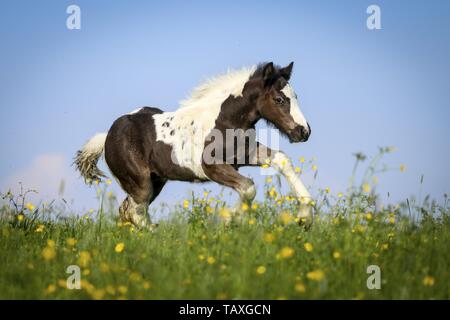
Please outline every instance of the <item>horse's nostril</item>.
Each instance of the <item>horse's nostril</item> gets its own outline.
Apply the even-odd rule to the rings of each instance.
[[[302,126],[301,129],[301,133],[302,139],[304,142],[308,140],[310,133],[309,125],[308,124],[308,129]]]

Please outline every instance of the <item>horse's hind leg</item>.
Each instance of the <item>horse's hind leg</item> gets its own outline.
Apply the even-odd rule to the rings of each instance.
[[[148,178],[146,183],[142,184],[141,188],[133,190],[125,199],[120,206],[119,211],[120,220],[123,222],[129,222],[140,228],[152,229],[154,225],[151,222],[148,212],[148,206],[156,197],[160,192],[166,181],[153,174]]]
[[[132,196],[128,195],[121,204],[119,208],[119,215],[121,222],[129,222],[136,226],[140,228],[151,228],[151,222],[147,212],[148,204],[144,202],[145,203],[138,203],[134,200]]]

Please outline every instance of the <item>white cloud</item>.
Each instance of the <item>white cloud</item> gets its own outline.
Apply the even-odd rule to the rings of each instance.
[[[5,193],[10,189],[16,196],[20,190],[19,182],[21,182],[25,191],[31,189],[35,190],[39,193],[35,195],[30,194],[27,200],[35,202],[57,200],[63,198],[68,201],[74,200],[72,209],[78,209],[96,206],[97,202],[95,198],[95,189],[88,188],[78,176],[70,161],[60,154],[44,154],[34,157],[30,164],[7,177],[0,185],[0,192]]]
[[[64,156],[56,154],[46,154],[37,156],[33,159],[30,165],[14,173],[6,179],[6,183],[2,183],[2,190],[11,188],[14,194],[20,190],[19,181],[23,184],[24,189],[32,189],[37,190],[42,197],[51,197],[56,198],[59,194],[59,189],[62,182],[66,184],[70,174],[66,168]]]

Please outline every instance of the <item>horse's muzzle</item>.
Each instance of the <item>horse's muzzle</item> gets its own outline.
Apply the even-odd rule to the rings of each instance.
[[[311,133],[311,129],[309,125],[309,123],[307,128],[303,126],[297,125],[294,129],[290,131],[289,136],[290,141],[291,143],[300,142],[305,142],[308,140]]]

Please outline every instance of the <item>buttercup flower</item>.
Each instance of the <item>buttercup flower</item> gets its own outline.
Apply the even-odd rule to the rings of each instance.
[[[35,210],[35,206],[31,203],[29,202],[25,204],[25,206],[29,211],[33,211]]]
[[[256,273],[260,275],[261,275],[265,273],[266,271],[266,267],[264,266],[259,266],[258,268],[257,266]]]
[[[425,276],[423,279],[423,285],[429,287],[434,286],[435,282],[435,279],[431,276]]]
[[[124,249],[125,248],[125,244],[122,242],[117,244],[116,243],[115,249],[114,249],[116,253],[121,253]]]
[[[293,249],[290,247],[283,247],[279,253],[280,258],[285,259],[290,258],[292,257],[294,253],[294,249]]]
[[[307,278],[313,281],[321,281],[325,277],[325,273],[322,270],[318,269],[307,273]]]
[[[308,242],[304,244],[304,247],[307,252],[312,252],[313,250],[313,245],[310,243]]]

